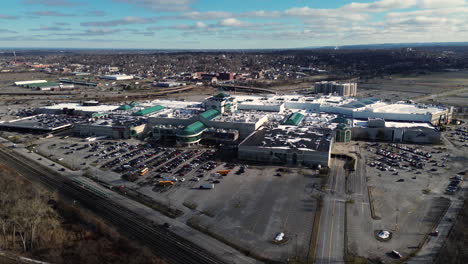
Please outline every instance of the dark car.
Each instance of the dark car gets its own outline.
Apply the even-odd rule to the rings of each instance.
[[[392,257],[400,259],[398,258],[402,258],[402,256],[398,251],[394,250],[392,250],[390,254]]]

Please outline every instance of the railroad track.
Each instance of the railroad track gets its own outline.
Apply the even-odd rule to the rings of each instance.
[[[85,188],[72,180],[46,168],[40,169],[33,165],[31,160],[19,155],[12,155],[11,150],[1,146],[0,149],[0,156],[2,161],[22,174],[26,177],[33,181],[38,181],[51,189],[57,190],[68,197],[76,200],[98,215],[99,215],[118,228],[129,237],[138,240],[149,247],[159,256],[170,263],[192,263],[196,264],[205,263],[209,264],[224,263],[218,257],[186,239],[179,236],[160,226],[152,224],[149,220],[122,206],[114,202],[104,195],[93,190]]]

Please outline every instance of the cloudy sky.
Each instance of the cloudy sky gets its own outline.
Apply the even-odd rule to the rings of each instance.
[[[468,0],[255,0],[44,0],[4,0],[0,9],[0,47],[114,48],[152,48],[156,49],[179,48],[209,49],[214,48],[288,48],[331,45],[336,46],[354,44],[418,42],[437,42],[468,41]]]

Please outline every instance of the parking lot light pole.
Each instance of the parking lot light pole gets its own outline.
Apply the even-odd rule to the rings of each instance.
[[[299,258],[298,253],[298,234],[295,234],[295,238],[296,242],[295,249],[296,260],[300,259]]]
[[[396,211],[396,217],[395,228],[395,232],[398,231],[398,220],[399,212],[399,208],[397,208]]]

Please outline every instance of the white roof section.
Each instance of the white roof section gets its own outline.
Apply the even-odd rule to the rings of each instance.
[[[40,83],[47,83],[47,80],[31,80],[27,81],[18,81],[13,83],[18,86],[21,85],[33,84]]]
[[[412,104],[403,102],[391,103],[383,102],[375,98],[359,98],[335,96],[331,95],[325,96],[309,97],[301,95],[233,95],[240,105],[276,105],[284,103],[286,109],[312,109],[316,111],[341,113],[350,115],[361,112],[370,112],[378,114],[405,114],[416,115],[437,114],[447,110],[447,108],[432,105],[416,104]]]
[[[231,96],[236,98],[239,103],[246,104],[278,104],[286,102],[302,103],[319,104],[327,104],[340,105],[355,101],[356,100],[348,98],[337,96],[324,96],[318,97],[298,95],[290,94],[292,95],[237,95]]]
[[[150,117],[163,118],[170,118],[185,119],[189,119],[195,117],[193,116],[198,116],[201,110],[183,109],[173,109],[167,108],[162,110],[155,113],[149,115]]]
[[[414,114],[428,114],[426,113],[436,114],[444,110],[444,108],[435,106],[431,106],[419,104],[399,103],[390,104],[381,102],[368,106],[368,109],[374,112],[379,113],[401,113],[405,114],[409,113]]]
[[[141,103],[140,106],[149,107],[157,105],[160,105],[169,108],[180,109],[184,109],[192,107],[201,107],[202,102],[192,101],[186,101],[166,100],[161,100],[157,99],[159,100],[155,100],[145,103]]]
[[[211,121],[219,122],[238,123],[255,123],[266,116],[265,114],[260,112],[254,111],[242,111],[238,112],[220,115],[212,119]]]
[[[74,109],[78,111],[93,112],[106,112],[114,110],[118,108],[120,106],[116,105],[106,105],[88,106],[84,106],[78,103],[63,103],[59,104],[56,104],[51,106],[47,106],[43,108],[46,109],[53,109],[58,110],[66,108],[70,109]]]
[[[409,128],[422,127],[426,128],[435,129],[435,128],[432,124],[428,123],[408,122],[395,122],[385,121],[385,127],[398,128]],[[356,119],[352,120],[352,126],[355,127],[368,127],[368,121],[366,120],[359,120]]]
[[[115,80],[129,80],[134,78],[134,76],[132,75],[105,75],[101,77],[102,79]]]

